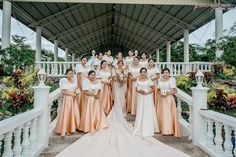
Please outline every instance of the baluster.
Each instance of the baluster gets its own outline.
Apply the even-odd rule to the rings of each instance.
[[[188,117],[189,124],[189,128],[192,128],[192,105],[191,107],[188,103],[189,109],[189,119]]]
[[[62,73],[62,63],[59,63],[59,74],[61,77]]]
[[[22,148],[21,145],[21,137],[22,127],[17,127],[14,132],[14,146],[13,150],[14,154],[14,157],[20,157],[21,155]]]
[[[48,111],[49,115],[49,125],[53,120],[51,114],[52,107],[53,105],[53,100],[49,105],[49,111],[48,109],[49,113]]]
[[[213,147],[213,142],[214,138],[213,131],[213,123],[212,119],[208,118],[207,121],[208,126],[207,135],[207,148],[208,146],[211,150]]]
[[[179,119],[183,119],[182,115],[181,112],[182,114],[182,109],[181,102],[182,102],[180,98],[177,98],[177,107],[178,115]]]
[[[0,135],[0,150],[4,149],[2,147],[2,145],[3,135]],[[1,156],[1,151],[0,154]]]
[[[67,64],[65,63],[64,62],[63,67],[64,70],[62,75],[64,75],[66,71],[67,67]]]
[[[47,63],[47,75],[50,75],[50,65],[51,64]]]
[[[61,105],[63,101],[63,97],[61,96],[57,99],[58,101],[57,113],[57,117],[56,118],[59,116],[61,108]]]
[[[216,151],[220,153],[221,152],[223,152],[222,146],[223,140],[221,135],[222,133],[222,124],[221,123],[216,121],[215,124],[216,127],[215,128],[216,133],[215,138],[215,147]]]
[[[181,66],[182,65],[178,64],[178,75],[182,74],[181,73]]]
[[[4,135],[4,151],[2,155],[2,157],[13,157],[12,145],[11,140],[12,142],[12,131],[9,132],[5,134]]]
[[[36,130],[37,132],[36,128],[37,130],[37,125],[38,117],[37,117],[32,120],[32,124],[30,128],[30,137],[29,137],[31,145],[30,146],[30,152],[33,156],[33,152],[34,154],[36,147],[37,149],[37,134]]]
[[[42,64],[42,68],[46,71],[46,66],[45,68],[46,64]]]
[[[225,135],[224,147],[225,149],[225,156],[228,157],[232,157],[232,156],[233,145],[231,141],[232,135],[231,137],[232,129],[230,126],[226,125],[224,125]]]
[[[29,134],[29,130],[30,122],[28,122],[24,124],[23,131],[23,140],[22,145],[23,149],[22,153],[22,157],[28,157],[30,153],[29,150],[30,152],[29,145],[30,147]]]
[[[176,64],[174,64],[174,74],[176,77],[177,73]]]

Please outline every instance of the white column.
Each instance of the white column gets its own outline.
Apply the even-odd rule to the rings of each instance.
[[[166,44],[167,44],[166,48],[168,49],[166,51],[167,55],[167,62],[171,62],[171,48],[170,41],[167,41]]]
[[[8,0],[3,0],[3,7],[2,22],[2,49],[9,47],[10,45],[11,24],[11,2],[7,1]]]
[[[202,87],[193,87],[191,88],[192,92],[192,106],[193,104],[192,111],[192,138],[193,144],[198,145],[196,144],[206,142],[207,136],[207,120],[199,114],[200,109],[207,109],[207,92],[209,89],[210,88]]]
[[[58,61],[58,40],[54,40],[54,61]]]
[[[49,115],[49,91],[50,87],[49,86],[41,85],[39,86],[37,86],[33,87],[34,91],[34,109],[42,109],[42,114],[43,115],[39,116],[38,123],[37,134],[38,138],[37,142],[38,144],[42,144],[44,148],[46,148],[48,147],[49,139],[49,126],[50,122]]]
[[[159,62],[159,48],[157,48],[156,51],[156,62]]]
[[[65,62],[68,62],[68,48],[65,48]]]
[[[72,62],[75,62],[75,53],[72,53]]]
[[[36,29],[36,48],[35,61],[41,61],[41,36],[42,28],[39,26],[37,26]]]
[[[188,29],[184,29],[184,62],[189,62],[189,30]]]
[[[215,8],[215,29],[216,39],[216,43],[218,43],[220,38],[223,36],[223,8]],[[216,49],[216,57],[221,57],[221,56],[223,53],[223,51],[218,49]]]

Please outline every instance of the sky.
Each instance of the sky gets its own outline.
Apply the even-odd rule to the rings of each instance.
[[[189,35],[189,40],[190,44],[195,43],[202,45],[206,44],[205,43],[208,39],[212,39],[214,38],[215,26],[215,20],[213,20],[193,32]],[[36,41],[36,33],[30,29],[26,26],[22,24],[18,21],[13,18],[11,18],[11,35],[15,35],[24,36],[27,38],[26,43],[32,46],[33,49],[35,49]],[[236,23],[236,9],[232,9],[224,14],[223,17],[223,30],[228,29],[232,26],[235,21]],[[42,41],[42,48],[53,51],[54,48],[52,43],[47,40],[48,39],[43,38]],[[2,10],[0,10],[0,36],[2,39]],[[59,57],[64,57],[65,55],[64,50],[60,49],[59,50]]]

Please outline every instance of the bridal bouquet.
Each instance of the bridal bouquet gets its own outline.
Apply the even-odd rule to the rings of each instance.
[[[91,90],[90,93],[93,93],[91,94],[96,95],[97,93],[97,91],[93,90]]]
[[[125,76],[123,75],[125,74],[122,73],[118,74],[118,77],[120,81],[123,81]]]
[[[166,96],[167,95],[167,91],[163,90],[161,90],[161,95]]]
[[[77,88],[75,92],[78,96],[81,92],[81,91],[78,87],[78,90]]]

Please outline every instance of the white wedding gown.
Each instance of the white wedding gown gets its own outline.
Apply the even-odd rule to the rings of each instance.
[[[109,127],[101,130],[95,133],[88,133],[64,150],[55,157],[174,157],[172,156],[179,157],[190,157],[182,152],[160,142],[152,137],[145,137],[145,138],[138,136],[133,135],[132,133],[134,129],[132,124],[128,123],[124,117],[124,113],[122,111],[122,106],[121,102],[125,102],[119,98],[121,98],[118,93],[123,93],[121,92],[117,92],[114,106],[108,116],[107,120]]]

